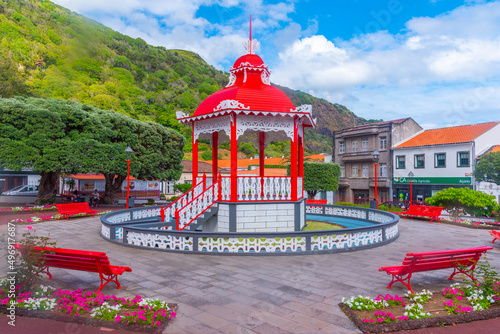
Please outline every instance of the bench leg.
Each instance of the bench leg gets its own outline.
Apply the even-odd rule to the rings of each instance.
[[[392,275],[392,280],[387,287],[389,289],[391,289],[392,284],[398,282],[400,282],[408,288],[411,293],[415,293],[414,292],[411,287],[410,282],[411,277],[411,273],[409,274],[407,274],[406,277],[401,275],[396,275],[392,274]],[[386,273],[389,275],[391,275],[390,273]],[[408,283],[404,282],[407,281]]]
[[[40,270],[34,274],[37,275],[39,273],[45,273],[49,276],[49,280],[52,280],[53,278],[53,277],[49,271],[49,267],[47,266],[42,266],[44,267],[40,267],[39,266]]]
[[[492,241],[492,243],[496,243],[495,242],[497,239],[498,238],[494,238]]]
[[[476,280],[473,274],[475,268],[475,264],[471,266],[470,267],[469,269],[463,268],[463,269],[459,267],[454,267],[454,272],[450,275],[449,280],[453,280],[453,278],[456,274],[461,273],[467,276],[473,281],[475,281]]]
[[[118,281],[118,275],[115,274],[111,275],[104,275],[103,273],[99,272],[100,277],[101,281],[101,284],[97,292],[98,293],[100,293],[103,288],[110,282],[112,282],[116,283],[117,287],[117,289],[121,289],[121,286],[119,282]]]

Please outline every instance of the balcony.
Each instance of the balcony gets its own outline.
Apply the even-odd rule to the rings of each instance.
[[[378,159],[373,156],[373,151],[362,151],[364,152],[360,152],[346,153],[342,154],[341,158],[343,162],[376,162]]]
[[[386,177],[382,177],[378,176],[377,179],[377,187],[380,188],[388,188],[390,187],[390,183],[388,178]],[[372,188],[376,187],[375,186],[375,178],[373,177],[370,178],[369,186]]]

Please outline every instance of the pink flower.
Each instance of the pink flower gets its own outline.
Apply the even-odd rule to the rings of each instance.
[[[115,318],[115,322],[120,322],[121,318],[118,314]]]
[[[26,228],[29,230],[32,230],[34,228],[30,225],[29,224]]]

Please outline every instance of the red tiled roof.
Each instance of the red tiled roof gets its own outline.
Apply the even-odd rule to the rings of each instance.
[[[417,147],[448,144],[465,143],[471,142],[476,138],[500,123],[500,122],[489,122],[487,123],[483,123],[436,129],[428,130],[422,132],[414,137],[399,145],[395,148]]]
[[[287,174],[287,169],[273,168],[265,168],[264,170],[264,174],[266,177],[279,176],[286,176]],[[237,175],[243,175],[241,176],[250,175],[259,175],[259,169],[254,169],[256,170],[250,170],[238,171]]]
[[[252,159],[237,159],[237,166],[242,168],[246,168],[250,165],[259,165],[259,158]],[[283,161],[283,158],[276,158],[266,158],[264,164],[267,165],[286,165],[287,163]],[[308,158],[309,161],[324,161],[325,157],[326,156],[319,154],[308,156],[303,158],[305,161]],[[218,168],[231,168],[231,161],[229,158],[224,160],[218,160]],[[212,164],[212,161],[204,161],[204,163]]]
[[[490,151],[489,153],[500,152],[500,145],[495,145]]]
[[[198,161],[198,173],[212,173],[212,165],[209,163],[202,161]],[[188,160],[183,160],[182,159],[181,164],[183,167],[183,173],[192,173],[193,170],[192,165],[192,161]]]

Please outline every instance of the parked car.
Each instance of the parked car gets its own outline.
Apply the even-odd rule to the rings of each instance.
[[[26,195],[37,195],[38,193],[38,186],[32,185],[21,185],[10,190],[3,192],[2,195],[13,195],[11,196],[17,195],[21,196]]]

